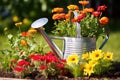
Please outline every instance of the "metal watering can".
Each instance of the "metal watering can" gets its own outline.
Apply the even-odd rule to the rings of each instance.
[[[62,58],[66,59],[70,54],[76,53],[81,54],[86,52],[91,51],[96,49],[96,40],[95,38],[81,37],[80,32],[80,24],[76,23],[77,27],[76,31],[77,33],[76,37],[60,37],[48,36],[44,30],[43,31],[43,27],[48,21],[48,19],[46,18],[41,18],[37,20],[32,23],[31,27],[36,28],[37,28],[46,41],[53,52],[58,58],[62,59]],[[60,50],[57,46],[52,40],[52,39],[56,39],[63,40],[63,51]],[[108,34],[105,39],[99,48],[100,49],[102,49],[105,44],[107,41],[109,37]]]

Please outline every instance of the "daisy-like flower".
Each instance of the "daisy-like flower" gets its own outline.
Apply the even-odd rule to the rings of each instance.
[[[66,7],[70,10],[78,10],[80,8],[76,5],[70,5]]]
[[[90,64],[94,66],[98,64],[98,61],[96,60],[90,60],[89,63]]]
[[[94,50],[96,51],[92,51],[90,54],[90,59],[93,60],[100,60],[98,59],[102,58],[103,54],[102,55],[102,50]]]
[[[22,24],[22,22],[17,22],[19,23],[15,23],[15,26],[20,27]]]
[[[86,54],[82,54],[82,59],[88,60],[90,56],[89,57],[89,53],[84,53]]]
[[[93,73],[95,72],[93,70],[94,66],[92,65],[87,63],[84,68],[84,75],[88,75],[89,76]]]
[[[113,53],[111,52],[106,52],[108,53],[104,54],[104,59],[111,60],[113,60]]]
[[[104,25],[108,24],[109,20],[107,17],[103,17],[98,21],[103,25]]]
[[[78,63],[79,59],[79,58],[78,54],[71,54],[73,55],[69,55],[67,59],[67,63],[70,64],[74,63]]]
[[[53,8],[52,11],[52,13],[57,12],[55,13],[60,13],[64,11],[64,9],[59,7],[55,8]]]

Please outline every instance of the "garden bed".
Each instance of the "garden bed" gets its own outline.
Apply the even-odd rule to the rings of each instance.
[[[113,68],[113,69],[107,72],[103,73],[99,75],[93,75],[90,77],[78,77],[74,78],[72,77],[68,77],[68,75],[66,76],[59,76],[61,75],[55,76],[48,76],[48,78],[46,79],[45,76],[44,76],[37,71],[30,73],[32,74],[26,75],[23,77],[26,79],[20,79],[19,77],[15,76],[13,72],[7,72],[9,73],[2,71],[4,70],[0,70],[0,74],[1,72],[0,76],[0,80],[31,80],[32,79],[33,80],[56,80],[54,79],[59,80],[106,80],[104,79],[109,80],[120,80],[120,62],[113,62],[113,66],[112,64]]]

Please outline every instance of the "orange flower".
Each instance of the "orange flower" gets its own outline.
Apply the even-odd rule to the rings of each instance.
[[[76,5],[70,5],[66,7],[70,10],[79,10],[79,7]]]
[[[22,31],[21,36],[25,37],[29,37],[30,35],[30,33],[28,32],[23,32]]]
[[[61,13],[59,14],[57,13],[53,15],[52,19],[54,20],[58,20],[64,18],[65,18],[65,13]]]
[[[54,12],[58,12],[59,13],[63,12],[64,9],[62,8],[56,7],[58,8],[53,8],[52,10],[52,14]]]
[[[20,27],[22,24],[22,22],[17,22],[19,23],[15,23],[15,26]]]
[[[92,8],[85,8],[84,11],[87,12],[93,12],[95,10]]]
[[[90,3],[88,2],[90,1],[80,1],[78,2],[84,6]]]
[[[104,25],[108,24],[109,20],[107,17],[103,17],[98,21],[103,25]]]
[[[28,30],[29,33],[35,33],[33,34],[37,33],[37,30],[33,29]]]
[[[21,45],[23,46],[27,46],[27,42],[25,40],[21,40]]]

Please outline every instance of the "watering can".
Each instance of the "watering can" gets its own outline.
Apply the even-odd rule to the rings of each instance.
[[[81,54],[86,52],[95,50],[96,48],[96,39],[94,38],[84,37],[80,37],[80,36],[78,33],[77,36],[75,37],[62,37],[48,36],[44,30],[43,31],[43,27],[48,21],[48,19],[46,18],[41,18],[37,20],[32,23],[31,27],[36,28],[37,28],[46,41],[53,52],[58,58],[63,59],[63,58],[65,59],[71,54],[76,53]],[[56,39],[63,40],[63,51],[61,51],[58,47],[52,40],[52,39]],[[105,39],[99,48],[100,49],[104,48],[103,47],[106,43],[109,37],[108,34]],[[77,23],[78,27],[77,25],[77,28],[80,28],[79,24]],[[79,33],[81,32],[77,32]]]

